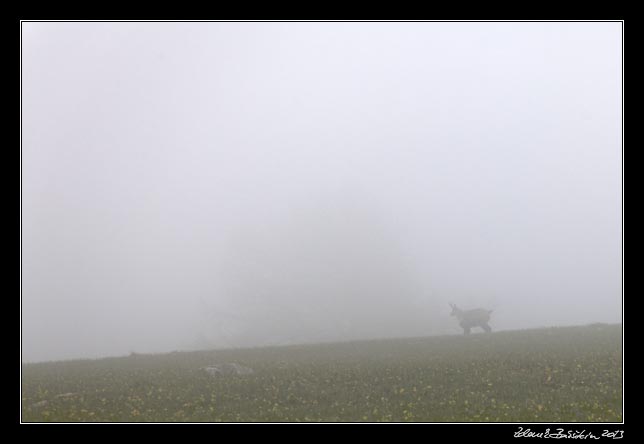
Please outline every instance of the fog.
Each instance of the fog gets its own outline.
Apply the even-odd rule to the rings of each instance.
[[[494,331],[622,321],[622,23],[210,23],[22,22],[21,309],[22,357],[24,362],[226,347],[237,347],[463,333],[447,304],[494,309],[490,323]]]

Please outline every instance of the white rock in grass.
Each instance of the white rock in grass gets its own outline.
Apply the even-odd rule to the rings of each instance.
[[[253,374],[254,370],[248,367],[243,366],[236,363],[225,363],[223,364],[218,364],[205,367],[202,368],[205,372],[212,376],[242,375],[246,375]]]
[[[45,400],[32,404],[31,408],[38,408],[45,407],[48,403],[48,401],[46,400]]]

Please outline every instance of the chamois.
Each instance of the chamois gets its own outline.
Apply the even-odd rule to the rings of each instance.
[[[472,327],[481,327],[485,332],[489,333],[491,332],[491,328],[488,323],[491,314],[493,310],[482,309],[462,310],[458,308],[455,304],[449,303],[452,309],[451,316],[456,316],[459,322],[459,324],[464,330],[464,334],[466,335],[470,334]]]

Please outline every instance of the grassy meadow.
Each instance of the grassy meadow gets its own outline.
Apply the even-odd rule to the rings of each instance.
[[[595,324],[586,326],[549,328],[481,334],[378,340],[327,344],[170,353],[99,359],[22,364],[22,422],[540,422],[622,422],[622,325]],[[209,375],[203,367],[232,362],[254,369],[250,375]]]

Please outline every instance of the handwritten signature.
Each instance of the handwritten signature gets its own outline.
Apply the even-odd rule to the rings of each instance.
[[[573,439],[598,439],[602,438],[613,439],[619,439],[623,438],[624,430],[614,430],[616,431],[603,430],[602,434],[598,436],[591,432],[586,432],[586,430],[567,430],[567,431],[562,428],[558,428],[553,432],[549,427],[543,432],[536,432],[528,428],[526,429],[520,426],[518,431],[514,433],[514,438],[532,438]]]

